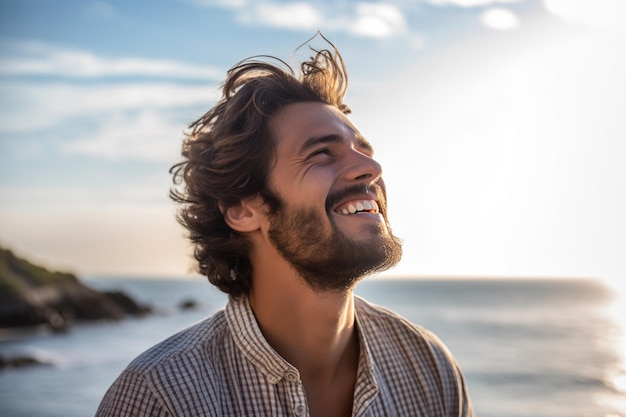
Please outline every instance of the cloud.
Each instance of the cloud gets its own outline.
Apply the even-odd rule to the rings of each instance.
[[[106,59],[88,52],[72,50],[37,42],[4,43],[0,47],[7,57],[0,62],[0,75],[11,75],[15,78],[0,80],[0,139],[6,144],[13,143],[7,150],[12,156],[31,158],[46,149],[66,155],[82,155],[108,160],[170,161],[179,154],[180,140],[188,123],[199,116],[218,100],[219,92],[216,85],[207,80],[215,77],[216,71],[211,68],[191,66],[180,62],[137,59]],[[154,75],[176,77],[185,83],[178,83],[173,80],[147,82],[145,78]],[[91,81],[95,78],[135,75],[131,80],[125,79]],[[32,77],[37,75],[66,76],[65,80]],[[20,144],[14,142],[18,136]]]
[[[402,11],[395,5],[383,2],[375,3],[359,2],[348,8],[332,6],[325,8],[318,3],[300,2],[277,3],[273,2],[247,2],[243,0],[232,2],[221,0],[189,0],[194,4],[200,7],[219,7],[232,10],[236,15],[237,20],[248,25],[257,25],[298,31],[325,30],[344,31],[358,37],[371,38],[390,38],[403,34],[406,30],[406,23]]]
[[[95,1],[88,3],[85,7],[85,11],[88,16],[92,16],[98,18],[111,18],[116,16],[117,12],[113,5],[105,1]]]
[[[251,20],[260,22],[265,25],[289,29],[306,30],[316,29],[320,27],[324,19],[320,12],[311,5],[307,3],[294,3],[282,4],[260,3],[253,9],[254,16],[249,17]]]
[[[233,9],[244,8],[247,4],[247,0],[187,0],[188,3],[193,4],[199,7],[205,8],[210,7],[217,7]]]
[[[217,90],[212,92],[204,86],[186,86],[159,84],[87,85],[70,85],[66,84],[44,85],[21,84],[13,85],[1,84],[0,96],[18,98],[16,105],[4,104],[0,115],[0,134],[9,140],[15,133],[31,138],[18,146],[14,146],[10,151],[16,155],[25,153],[23,149],[29,142],[31,147],[43,141],[53,145],[62,155],[81,155],[108,160],[173,161],[179,153],[180,143],[187,124],[207,110],[218,98]]]
[[[22,212],[59,211],[79,211],[97,208],[111,210],[136,209],[144,207],[167,206],[173,204],[168,197],[168,193],[172,178],[165,172],[145,177],[133,177],[122,183],[118,182],[113,185],[99,185],[81,186],[59,184],[47,186],[0,186],[0,212],[14,210]]]
[[[441,6],[449,5],[463,7],[467,8],[474,7],[481,7],[488,6],[496,4],[505,4],[518,3],[523,0],[427,0],[427,2],[434,5]]]
[[[356,14],[349,28],[350,32],[358,36],[378,38],[388,38],[404,32],[406,28],[406,23],[403,14],[398,8],[393,5],[384,3],[360,3],[355,6]]]
[[[512,11],[502,8],[489,8],[481,14],[481,21],[486,27],[497,30],[510,30],[517,29],[520,23],[518,18]]]
[[[587,26],[607,31],[615,34],[626,35],[626,25],[624,25],[623,20],[626,15],[626,3],[622,0],[596,0],[592,1],[578,0],[545,0],[545,4],[548,11],[572,23],[580,23]]]
[[[0,82],[0,124],[0,134],[31,132],[56,126],[80,118],[87,118],[130,111],[162,110],[171,112],[181,108],[207,108],[219,98],[217,89],[209,85],[181,85],[161,83],[126,83],[110,85],[89,85],[65,83],[51,83],[41,84],[23,81],[24,82]]]
[[[190,79],[218,79],[222,72],[213,67],[191,65],[171,60],[163,60],[132,58],[111,58],[101,57],[85,51],[61,47],[41,42],[0,42],[0,55],[4,56],[0,62],[0,75],[9,76],[54,76],[84,78],[93,78],[135,76],[166,77]]]
[[[102,159],[117,160],[177,161],[183,137],[184,125],[177,121],[168,119],[166,114],[149,111],[144,111],[137,115],[129,115],[125,114],[99,118],[100,127],[91,134],[87,133],[73,140],[63,142],[58,146],[61,153],[72,155],[83,155]]]

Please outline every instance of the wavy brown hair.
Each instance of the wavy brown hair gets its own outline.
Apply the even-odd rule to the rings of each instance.
[[[272,212],[281,205],[268,186],[268,175],[275,160],[275,144],[268,130],[268,121],[278,110],[287,105],[300,102],[320,102],[335,106],[346,114],[351,111],[343,102],[348,82],[345,66],[338,49],[324,38],[333,48],[318,50],[311,48],[315,55],[300,64],[300,72],[296,73],[284,60],[269,56],[254,57],[242,61],[229,70],[222,88],[222,97],[218,103],[198,120],[191,124],[182,148],[182,161],[171,167],[174,185],[170,192],[171,199],[181,204],[176,218],[188,230],[188,237],[193,244],[198,271],[221,290],[235,297],[248,293],[251,285],[252,266],[248,257],[248,241],[245,236],[231,229],[225,222],[220,206],[227,208],[238,204],[243,200],[260,194]]]

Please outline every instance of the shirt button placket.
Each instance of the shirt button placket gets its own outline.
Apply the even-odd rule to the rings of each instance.
[[[308,411],[306,405],[306,396],[304,391],[304,387],[301,381],[297,372],[291,371],[287,373],[286,378],[291,384],[292,387],[295,387],[295,390],[293,398],[293,413],[295,417],[303,417],[308,416]]]
[[[305,416],[306,412],[306,407],[302,404],[297,404],[294,408],[294,415],[297,417],[301,417]]]

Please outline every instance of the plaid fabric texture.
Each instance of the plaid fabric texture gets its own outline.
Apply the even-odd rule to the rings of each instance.
[[[97,412],[96,417],[150,416],[309,416],[306,398],[298,370],[276,353],[264,338],[246,298],[236,300],[231,298],[225,308],[209,318],[159,343],[136,358],[121,374],[106,393]],[[355,296],[357,327],[360,343],[360,357],[353,402],[352,416],[474,417],[462,375],[453,357],[435,335],[388,310],[371,304]]]

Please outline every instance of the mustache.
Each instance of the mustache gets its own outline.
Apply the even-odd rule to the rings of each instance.
[[[384,188],[377,184],[356,184],[358,185],[353,185],[329,194],[326,200],[326,211],[330,213],[333,207],[337,205],[340,201],[348,199],[353,196],[359,196],[364,194],[375,195],[381,213],[385,214],[386,210],[386,193]]]

